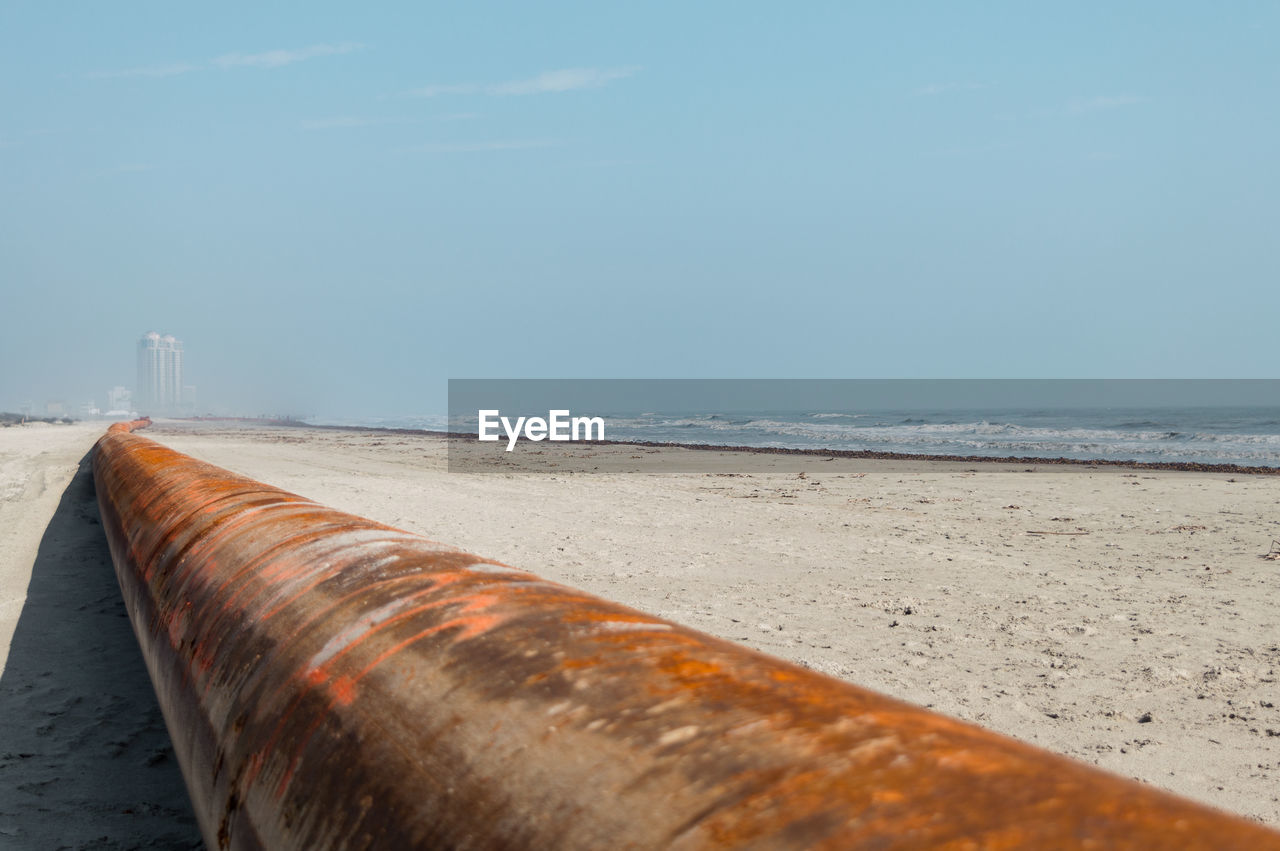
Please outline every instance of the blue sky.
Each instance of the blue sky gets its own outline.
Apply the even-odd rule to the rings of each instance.
[[[133,379],[133,341],[150,328],[185,340],[189,375],[209,407],[348,415],[413,413],[439,409],[447,377],[1277,377],[1280,116],[1280,7],[1272,3],[983,4],[703,3],[377,4],[373,11],[346,4],[7,3],[0,5],[0,410],[25,399],[82,401]]]

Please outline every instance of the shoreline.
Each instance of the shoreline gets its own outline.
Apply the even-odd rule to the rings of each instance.
[[[518,567],[557,582],[1269,824],[1280,824],[1280,712],[1274,700],[1280,584],[1267,548],[1280,534],[1272,479],[1102,465],[983,458],[961,463],[814,452],[734,450],[699,444],[690,470],[660,477],[627,474],[450,476],[447,441],[439,431],[350,426],[289,428],[259,424],[158,420],[144,435],[211,463],[325,504]],[[177,835],[188,829],[173,765],[118,595],[87,481],[66,491],[75,498],[55,512],[57,498],[100,430],[84,425],[5,430],[10,498],[0,501],[0,513],[8,512],[10,625],[16,627],[0,696],[14,731],[54,725],[23,751],[43,755],[8,764],[24,799],[59,816],[76,835]],[[51,616],[66,612],[95,639],[71,642],[75,648],[100,653],[102,621],[119,628],[108,656],[134,673],[47,647]],[[639,455],[660,465],[689,451],[619,443],[580,453],[592,464]],[[93,695],[109,698],[113,712],[93,744],[76,749],[85,719],[70,699],[97,713]],[[121,782],[115,741],[136,736],[135,775]],[[18,810],[0,800],[0,825],[36,837],[45,822],[4,821]],[[125,813],[133,804],[93,808],[122,797],[150,802],[148,824]]]
[[[343,510],[461,548],[634,608],[1270,824],[1280,824],[1280,714],[1273,697],[1280,653],[1275,641],[1280,590],[1268,548],[1280,533],[1272,478],[1074,464],[948,463],[921,459],[869,460],[818,452],[730,454],[699,444],[694,466],[672,475],[650,476],[603,470],[587,475],[533,475],[517,466],[490,477],[449,474],[447,442],[438,431],[368,427],[247,428],[159,421],[146,436],[212,463]],[[565,455],[588,464],[668,464],[685,449],[621,445]]]
[[[858,460],[894,460],[898,461],[1066,466],[1093,469],[1104,467],[1139,470],[1274,476],[1280,475],[1280,467],[1255,466],[1235,464],[1215,464],[1195,462],[1153,462],[1113,459],[1075,459],[1058,456],[992,456],[902,453],[871,450],[771,447],[629,440],[584,440],[573,442],[578,447],[632,446],[648,448],[809,457],[825,459],[836,458]],[[319,425],[302,422],[270,423],[282,427],[402,435],[425,436],[443,440],[475,440],[475,435],[463,432],[370,426]]]

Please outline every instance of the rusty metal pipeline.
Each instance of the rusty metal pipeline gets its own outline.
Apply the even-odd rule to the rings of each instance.
[[[193,459],[129,431],[136,423],[113,427],[97,444],[93,464],[99,503],[121,587],[207,844],[213,848],[328,849],[351,848],[1129,848],[1280,849],[1280,833],[1122,778],[421,537],[341,512]]]

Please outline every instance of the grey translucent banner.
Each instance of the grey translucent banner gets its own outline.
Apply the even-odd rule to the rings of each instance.
[[[450,472],[721,472],[777,466],[782,458],[845,458],[917,460],[1076,462],[1149,465],[1187,469],[1280,469],[1280,380],[907,380],[821,379],[453,379],[449,381]]]

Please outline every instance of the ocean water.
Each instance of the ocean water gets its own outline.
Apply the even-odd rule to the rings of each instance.
[[[929,455],[968,455],[988,457],[1029,457],[1206,463],[1280,467],[1280,408],[1202,408],[1110,409],[1036,409],[763,413],[757,414],[698,414],[674,417],[651,414],[611,420],[609,438],[773,447],[863,450]]]
[[[1280,467],[1280,407],[1190,407],[1132,408],[1105,408],[837,411],[682,412],[676,413],[642,412],[605,416],[607,440],[813,449],[864,450],[912,454],[999,457],[1031,457],[1154,462],[1179,462]],[[316,423],[443,430],[449,419],[444,416],[373,419]],[[475,431],[475,421],[453,425],[456,430]]]

